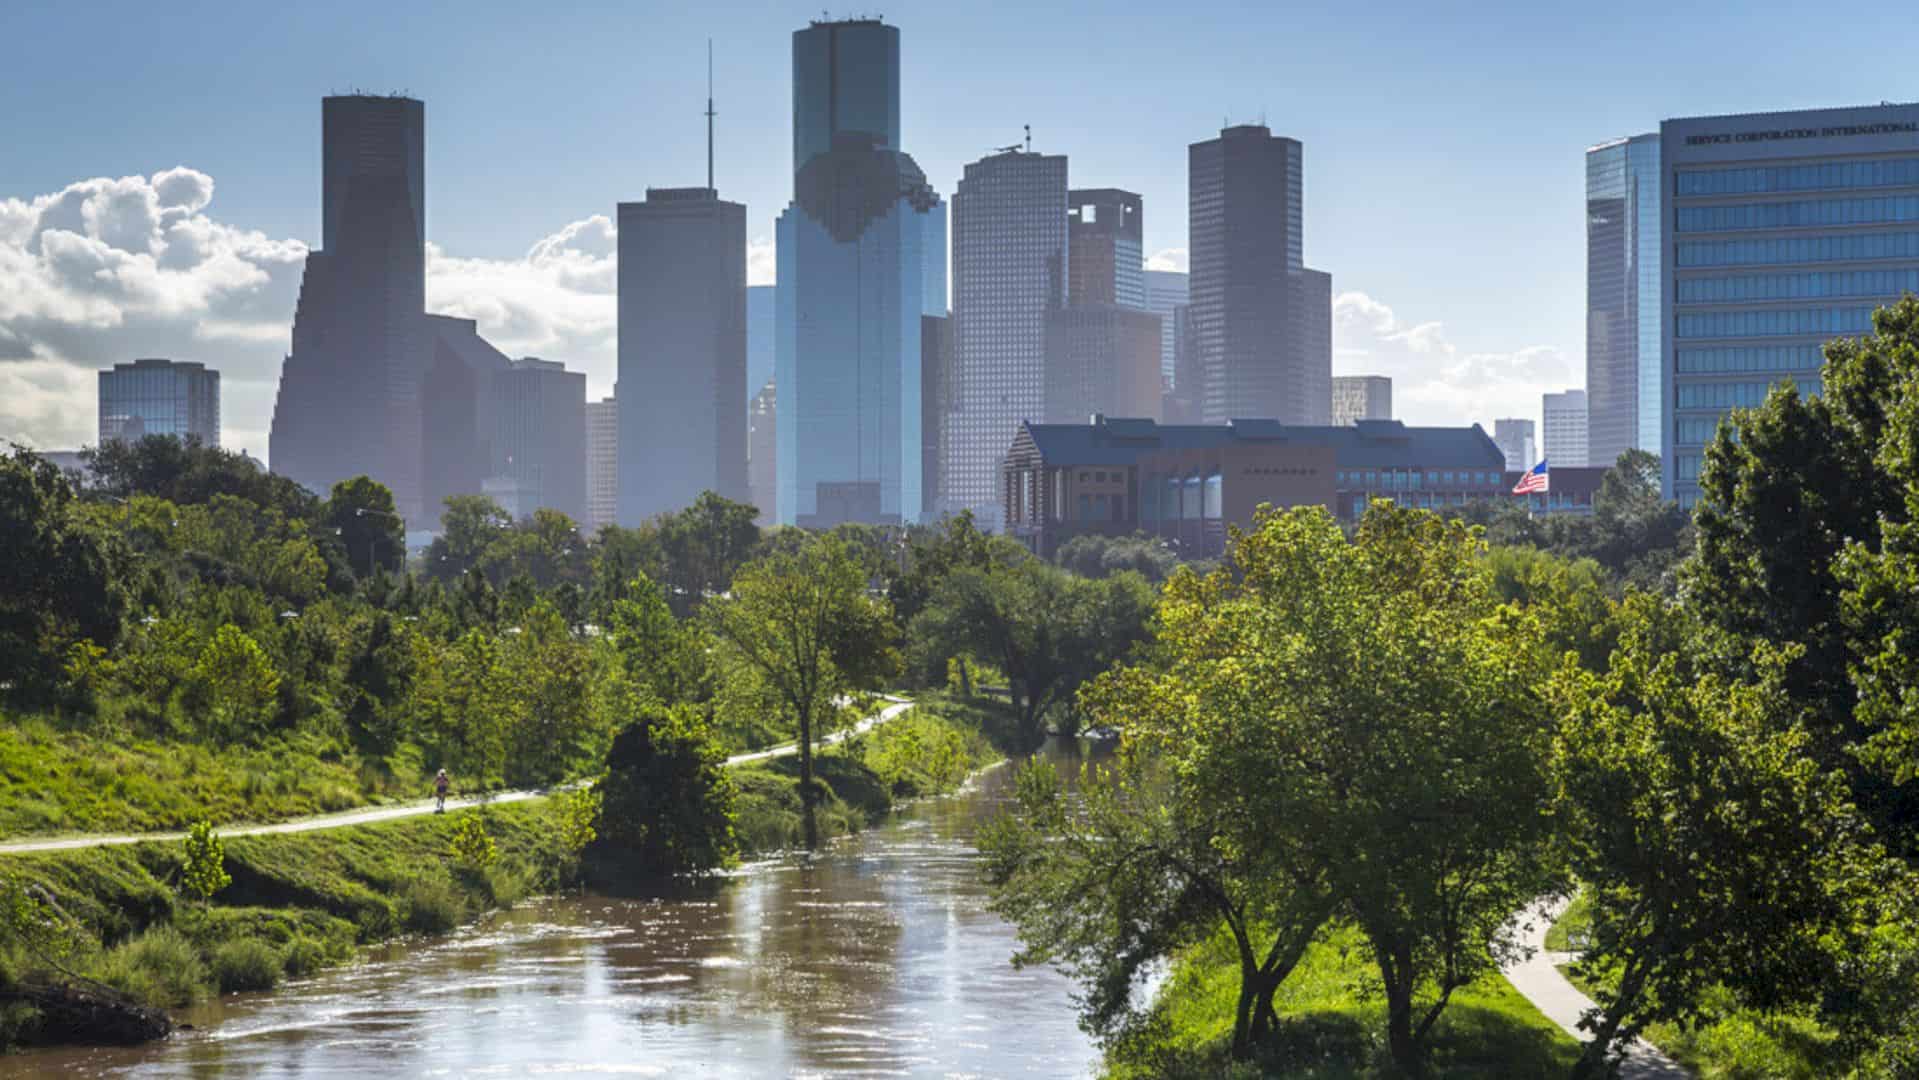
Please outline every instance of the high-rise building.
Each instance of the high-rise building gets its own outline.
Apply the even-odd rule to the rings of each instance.
[[[1661,124],[1660,161],[1667,179],[1661,248],[1672,255],[1662,279],[1662,367],[1671,393],[1661,442],[1664,492],[1688,507],[1696,501],[1703,449],[1730,408],[1761,405],[1774,383],[1793,382],[1803,394],[1820,392],[1823,342],[1872,332],[1872,311],[1919,287],[1919,104],[1906,104],[1667,120]]]
[[[645,201],[618,206],[618,280],[621,489],[618,519],[627,526],[691,505],[706,489],[734,501],[746,501],[746,333],[745,206],[719,199],[713,188],[648,189]]]
[[[1504,455],[1507,470],[1525,471],[1537,464],[1534,420],[1519,418],[1495,419],[1494,441]]]
[[[1104,304],[1139,310],[1148,309],[1143,255],[1142,199],[1138,194],[1116,189],[1081,189],[1068,192],[1068,282],[1066,304],[1074,306]]]
[[[750,402],[773,376],[776,352],[777,323],[776,318],[777,303],[776,299],[777,287],[773,285],[748,285],[746,292],[746,391]]]
[[[1146,309],[1162,318],[1161,369],[1163,388],[1168,391],[1174,390],[1176,382],[1176,331],[1174,311],[1187,303],[1189,298],[1188,275],[1182,272],[1147,269],[1143,273],[1146,297]]]
[[[610,396],[604,400],[586,403],[586,490],[587,508],[584,528],[590,534],[596,534],[603,526],[618,524],[618,447],[619,425],[617,396]]]
[[[1391,378],[1383,376],[1362,375],[1358,376],[1335,376],[1332,381],[1332,425],[1337,426],[1349,426],[1361,420],[1392,420]]]
[[[158,358],[143,358],[98,372],[98,439],[101,445],[113,440],[136,441],[145,435],[172,435],[182,439],[195,438],[210,447],[220,446],[220,373],[197,362],[174,361]]]
[[[399,514],[415,523],[436,511],[425,490],[423,383],[435,350],[424,312],[424,105],[411,98],[355,95],[323,99],[322,246],[308,255],[272,423],[269,452],[274,470],[320,493],[339,480],[365,473],[392,488]]]
[[[899,149],[899,41],[897,29],[872,19],[815,22],[793,35],[795,199],[777,221],[776,336],[778,522],[820,527],[846,522],[907,523],[920,521],[929,495],[922,491],[921,316],[944,313],[944,206],[916,163]]]
[[[946,432],[945,504],[952,510],[971,509],[985,526],[996,526],[1001,508],[998,488],[1001,462],[1020,421],[1043,416],[1045,403],[1046,327],[1048,312],[1062,304],[1069,275],[1067,158],[1014,149],[994,154],[966,166],[953,200],[954,352],[958,398]]]
[[[748,455],[749,501],[758,511],[757,520],[765,524],[774,522],[777,497],[777,414],[776,383],[770,376],[758,390],[748,409]]]
[[[587,510],[587,451],[585,374],[566,371],[562,363],[532,358],[511,361],[508,369],[495,378],[493,396],[495,413],[491,444],[491,468],[481,490],[505,480],[515,502],[507,508],[518,518],[541,508],[561,511],[577,523],[584,520]]]
[[[1199,405],[1204,423],[1219,423],[1235,418],[1268,418],[1295,425],[1326,425],[1331,415],[1331,276],[1304,267],[1302,252],[1303,188],[1302,145],[1296,140],[1274,136],[1264,125],[1244,125],[1223,129],[1218,137],[1189,147],[1189,247],[1191,262],[1190,301],[1198,350]]]
[[[943,315],[924,315],[921,319],[921,489],[927,502],[923,517],[936,517],[939,511],[938,494],[943,488],[943,436],[947,417],[954,399],[951,318]]]
[[[1659,135],[1647,134],[1605,142],[1586,151],[1587,315],[1586,392],[1588,396],[1588,432],[1591,460],[1609,464],[1630,447],[1659,452],[1664,400],[1660,363],[1661,251],[1661,180]]]
[[[1147,312],[1106,304],[1059,308],[1047,313],[1045,326],[1044,423],[1082,423],[1088,415],[1099,414],[1160,420],[1163,408],[1159,363],[1160,319]]]
[[[1586,390],[1569,390],[1562,393],[1547,393],[1542,396],[1542,454],[1553,468],[1584,468],[1591,463],[1589,448],[1589,398]],[[1597,463],[1608,467],[1616,460],[1616,456],[1611,460],[1602,460]]]

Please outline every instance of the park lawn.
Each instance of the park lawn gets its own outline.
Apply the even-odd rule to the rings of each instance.
[[[1350,1080],[1387,1074],[1384,1001],[1366,989],[1377,977],[1362,936],[1348,928],[1334,928],[1313,945],[1274,1000],[1282,1022],[1279,1037],[1251,1063],[1235,1064],[1227,1057],[1238,990],[1238,968],[1229,934],[1221,933],[1180,956],[1157,994],[1152,1016],[1141,1035],[1124,1039],[1108,1051],[1109,1080],[1294,1077],[1310,1080]],[[1564,1077],[1577,1056],[1577,1045],[1496,974],[1457,991],[1434,1031],[1432,1059],[1435,1077],[1516,1080]]]

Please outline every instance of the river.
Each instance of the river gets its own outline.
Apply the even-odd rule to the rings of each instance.
[[[259,994],[231,995],[181,1015],[197,1028],[151,1046],[129,1049],[63,1050],[0,1058],[0,1076],[164,1077],[505,1076],[582,1074],[678,1077],[1086,1077],[1097,1071],[1097,1051],[1075,1024],[1068,982],[1052,970],[1015,970],[1007,961],[1015,946],[1012,930],[988,910],[970,837],[1005,799],[1011,770],[1001,766],[976,776],[958,796],[910,804],[877,828],[836,842],[813,858],[788,854],[747,865],[701,896],[666,900],[626,900],[594,895],[536,901],[443,938],[376,949],[364,961]]]

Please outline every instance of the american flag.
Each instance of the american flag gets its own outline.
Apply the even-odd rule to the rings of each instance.
[[[1549,474],[1547,461],[1543,459],[1521,477],[1512,490],[1512,494],[1519,495],[1549,491]]]

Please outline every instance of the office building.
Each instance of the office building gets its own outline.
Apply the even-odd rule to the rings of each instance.
[[[115,440],[134,442],[147,435],[169,435],[184,439],[195,438],[209,447],[220,446],[220,373],[197,362],[181,362],[158,358],[143,358],[98,372],[98,438],[100,445]]]
[[[943,488],[943,450],[947,416],[955,399],[952,351],[952,321],[948,315],[924,315],[921,319],[921,489],[928,502],[923,516],[930,519],[939,515],[938,494]]]
[[[1667,180],[1661,246],[1673,256],[1662,277],[1662,363],[1670,392],[1668,420],[1662,431],[1664,490],[1686,507],[1696,502],[1703,449],[1730,409],[1761,405],[1773,384],[1790,381],[1803,393],[1820,392],[1823,343],[1872,332],[1872,311],[1919,287],[1919,105],[1908,104],[1668,120],[1661,124],[1660,160]]]
[[[1171,323],[1174,346],[1174,375],[1169,385],[1163,381],[1162,400],[1162,419],[1169,424],[1198,424],[1201,416],[1199,392],[1201,384],[1197,370],[1198,347],[1194,336],[1190,304],[1182,303],[1173,307],[1169,320],[1162,322],[1162,338],[1166,337],[1166,321]]]
[[[1346,427],[1282,425],[1269,420],[1239,420],[1223,425],[1159,425],[1144,419],[1095,417],[1077,424],[1022,424],[1006,457],[1000,490],[1008,532],[1045,558],[1077,535],[1125,536],[1140,532],[1163,538],[1187,558],[1216,558],[1224,551],[1229,526],[1248,527],[1261,503],[1280,508],[1319,504],[1347,523],[1356,521],[1373,499],[1390,499],[1402,506],[1441,509],[1503,496],[1503,459],[1498,449],[1481,428],[1412,428],[1396,421],[1363,421]]]
[[[1080,423],[1093,413],[1160,420],[1163,406],[1160,373],[1160,319],[1148,312],[1109,304],[1093,304],[1055,309],[1045,315],[1044,421],[1048,423]]]
[[[749,286],[746,291],[746,390],[750,402],[774,375],[777,330],[776,313],[776,285]]]
[[[848,522],[894,524],[919,522],[923,512],[921,317],[945,312],[944,283],[936,273],[944,264],[944,205],[911,158],[899,150],[899,31],[873,18],[815,22],[793,35],[795,199],[777,220],[776,339],[778,522],[817,528]]]
[[[775,381],[770,377],[761,387],[750,404],[747,417],[749,501],[758,511],[756,518],[763,526],[774,523],[777,495],[777,402]]]
[[[997,491],[1001,460],[1020,422],[1044,415],[1047,315],[1062,304],[1069,275],[1067,158],[1010,148],[967,165],[953,200],[953,333],[958,400],[946,433],[945,502],[950,510],[971,509],[985,527],[997,527],[1000,505]]]
[[[1349,426],[1361,420],[1392,420],[1391,380],[1388,376],[1335,376],[1332,381],[1332,425],[1337,426]]]
[[[1519,471],[1529,470],[1537,463],[1534,421],[1529,419],[1507,418],[1495,420],[1494,440],[1504,457],[1507,469]]]
[[[272,421],[269,452],[274,470],[321,494],[338,481],[365,473],[392,489],[399,514],[416,524],[439,508],[427,506],[422,385],[434,353],[431,327],[424,321],[424,105],[411,98],[356,95],[324,98],[322,105],[323,139],[322,243],[307,256],[292,329],[292,348],[284,363]]]
[[[619,420],[617,396],[610,396],[604,400],[586,403],[586,515],[583,527],[589,534],[597,534],[602,527],[618,524],[618,450]]]
[[[713,188],[648,188],[645,201],[621,203],[618,208],[618,369],[620,421],[619,521],[628,526],[690,506],[706,490],[743,503],[748,497],[746,467],[747,304],[745,206],[720,199]]]
[[[1303,189],[1302,147],[1297,140],[1273,136],[1265,126],[1245,125],[1223,129],[1218,138],[1189,146],[1189,195],[1190,305],[1198,351],[1198,406],[1207,424],[1245,417],[1270,418],[1293,425],[1326,425],[1331,417],[1331,276],[1304,267],[1302,251]]]
[[[1583,468],[1590,464],[1608,466],[1618,459],[1591,461],[1589,455],[1589,402],[1587,390],[1569,390],[1562,393],[1546,393],[1542,399],[1542,455],[1549,463],[1556,481],[1562,468]]]
[[[430,389],[422,401],[422,501],[427,516],[417,524],[426,525],[437,519],[448,496],[485,493],[484,481],[495,472],[491,450],[498,418],[495,400],[496,381],[511,368],[511,359],[479,335],[476,320],[434,315],[423,316],[431,359],[424,384]]]
[[[1148,308],[1144,266],[1142,200],[1138,194],[1115,189],[1081,189],[1068,192],[1068,283],[1066,301],[1069,306],[1114,305],[1139,311]]]
[[[484,493],[496,493],[516,518],[541,508],[558,510],[577,523],[585,519],[587,508],[587,451],[585,374],[566,371],[561,363],[533,358],[516,359],[496,377],[493,389],[494,419],[491,442],[491,468],[481,487]]]
[[[1175,309],[1186,305],[1189,299],[1188,274],[1181,272],[1153,270],[1143,270],[1146,299],[1146,310],[1162,318],[1161,371],[1163,388],[1167,391],[1174,390],[1176,379],[1176,330],[1174,317]]]
[[[1602,143],[1586,151],[1587,315],[1586,391],[1588,396],[1589,457],[1608,464],[1630,447],[1659,452],[1664,409],[1660,354],[1662,257],[1660,139],[1654,133]]]

